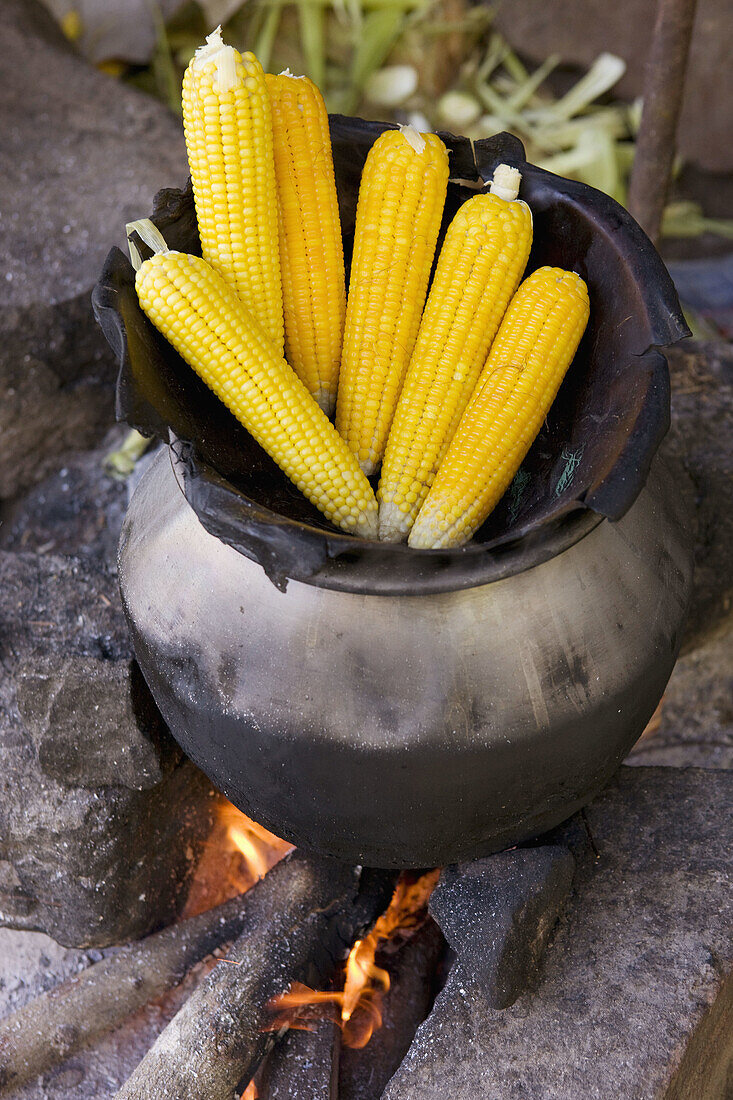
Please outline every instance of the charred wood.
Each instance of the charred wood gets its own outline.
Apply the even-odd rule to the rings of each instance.
[[[197,916],[173,925],[94,964],[74,977],[34,1000],[0,1022],[0,1093],[37,1076],[118,1025],[127,1017],[180,982],[191,967],[223,945],[235,940],[247,923],[247,895],[240,896]]]
[[[282,861],[248,894],[245,927],[228,955],[201,984],[161,1035],[117,1096],[117,1100],[227,1100],[238,1085],[247,1083],[278,1036],[262,1029],[268,1025],[268,1002],[296,980],[316,987],[330,980],[338,964],[345,958],[353,942],[386,907],[394,888],[396,873],[366,870],[330,860],[308,857],[298,852]]]
[[[390,973],[390,987],[381,1004],[382,1026],[374,1032],[368,1044],[362,1049],[342,1048],[339,1063],[338,1100],[380,1100],[387,1084],[400,1065],[420,1024],[428,1017],[437,991],[438,969],[446,950],[445,940],[437,924],[431,917],[393,954],[378,951],[377,962]]]
[[[330,1020],[323,1020],[312,1030],[292,1029],[280,1040],[261,1068],[256,1078],[259,1100],[337,1100],[340,1033],[336,1025]]]

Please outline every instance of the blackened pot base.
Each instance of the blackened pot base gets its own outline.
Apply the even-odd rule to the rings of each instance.
[[[128,510],[120,547],[120,583],[137,659],[174,737],[221,791],[249,816],[298,846],[373,866],[431,866],[480,857],[549,829],[588,801],[607,783],[653,713],[674,665],[692,576],[692,534],[679,488],[660,459],[654,461],[646,486],[619,521],[602,520],[555,556],[475,587],[417,596],[356,593],[290,580],[284,592],[270,581],[261,566],[207,532],[182,494],[165,448],[142,479]]]

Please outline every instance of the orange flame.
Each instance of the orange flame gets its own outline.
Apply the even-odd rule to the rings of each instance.
[[[251,1081],[241,1095],[240,1100],[258,1100],[258,1091],[254,1081]]]
[[[183,917],[194,916],[248,890],[276,863],[292,849],[292,845],[279,839],[238,810],[223,797],[219,797],[215,812],[215,823],[199,862],[184,912]]]
[[[394,942],[407,937],[424,920],[427,903],[441,873],[436,869],[417,877],[406,872],[400,877],[389,907],[364,938],[355,942],[345,965],[344,988],[339,991],[316,991],[299,983],[293,983],[288,991],[272,999],[268,1006],[275,1015],[267,1030],[279,1030],[283,1027],[308,1028],[318,1020],[329,1019],[341,1027],[343,1045],[358,1048],[366,1046],[375,1030],[382,1025],[381,1000],[390,987],[389,973],[375,963],[376,953],[386,940]]]
[[[236,850],[242,857],[241,876],[250,884],[242,888],[247,889],[261,878],[286,854],[293,849],[293,845],[279,839],[263,827],[239,811],[231,803],[225,802],[220,811],[220,820],[227,830],[227,840],[230,848]]]

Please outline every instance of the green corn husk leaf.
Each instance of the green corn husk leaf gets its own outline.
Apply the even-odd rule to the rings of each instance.
[[[131,429],[120,447],[108,453],[103,460],[103,468],[108,475],[116,480],[126,480],[133,472],[137,462],[145,452],[152,441],[153,437],[143,435],[135,429]]]
[[[165,102],[174,113],[182,115],[180,84],[180,78],[175,64],[162,13],[158,4],[151,1],[150,8],[156,35],[156,40],[152,62],[152,69],[158,91],[159,98]]]
[[[311,0],[298,0],[298,10],[302,41],[305,74],[320,88],[325,83],[325,8],[320,4]]]
[[[392,7],[371,11],[365,16],[359,32],[357,42],[352,61],[350,86],[342,91],[340,101],[336,107],[340,112],[350,114],[355,110],[362,96],[364,87],[369,77],[383,66],[402,31],[405,18],[405,8],[399,4]]]
[[[280,24],[283,3],[278,1],[265,9],[264,18],[257,37],[254,42],[253,50],[265,71],[269,70],[273,47]]]
[[[661,231],[663,236],[674,237],[695,237],[705,233],[710,233],[727,238],[733,239],[733,219],[720,219],[708,218],[703,214],[701,206],[697,202],[684,200],[668,204],[663,215]]]
[[[562,97],[554,103],[542,110],[542,120],[547,122],[565,120],[578,114],[614,86],[626,71],[626,64],[621,58],[609,53],[601,53],[586,74]]]
[[[508,106],[513,111],[521,110],[535,95],[536,91],[560,62],[560,55],[552,54],[530,76],[519,85],[514,93],[509,97]]]

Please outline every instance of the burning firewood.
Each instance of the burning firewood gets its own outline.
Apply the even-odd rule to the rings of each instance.
[[[250,1079],[264,1055],[276,1040],[276,1033],[262,1031],[268,1017],[267,1002],[295,981],[319,984],[328,980],[360,934],[372,924],[389,902],[397,872],[371,871],[297,853],[281,862],[248,894],[245,926],[227,958],[205,979],[174,1018],[117,1095],[117,1100],[222,1100],[231,1096],[237,1085]]]

